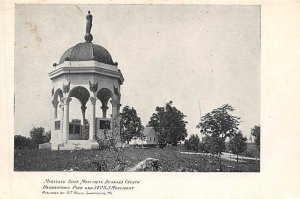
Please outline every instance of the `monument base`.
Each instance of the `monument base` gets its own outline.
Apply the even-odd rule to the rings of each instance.
[[[53,148],[52,146],[51,150],[97,150],[99,149],[99,145],[96,141],[82,140],[69,140],[67,141],[69,142],[56,145],[53,144]]]

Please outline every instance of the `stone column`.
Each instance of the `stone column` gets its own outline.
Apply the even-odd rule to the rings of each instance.
[[[112,103],[112,118],[113,118],[117,115],[118,105],[118,100],[114,99],[113,99],[111,100],[110,101],[111,105]]]
[[[120,133],[119,128],[120,122],[119,115],[118,111],[120,107],[119,100],[117,99],[113,99],[110,101],[112,105],[112,119],[111,128],[114,134],[116,140],[119,141],[120,137]]]
[[[82,116],[82,120],[83,120],[82,124],[81,139],[84,139],[85,137],[86,131],[85,133],[86,129],[86,122],[85,113],[87,108],[84,104],[82,107],[81,105]]]
[[[116,117],[116,121],[118,128],[118,134],[116,135],[116,139],[120,142],[121,141],[120,134],[120,116],[121,118],[120,114],[120,110],[121,104],[119,102],[121,101],[118,101],[117,106],[116,115],[117,113]]]
[[[64,97],[66,98],[62,98],[62,100],[64,107],[64,111],[63,128],[63,142],[67,142],[67,141],[69,137],[69,103],[72,99],[69,97]]]
[[[59,101],[58,100],[54,101],[56,100],[52,100],[52,102],[54,109],[54,119],[58,118],[57,117],[57,109]]]
[[[104,118],[108,117],[107,116],[107,112],[108,108],[107,105],[103,105],[105,106],[101,106],[102,112],[103,113],[102,116]]]
[[[90,123],[90,129],[89,136],[89,140],[92,141],[94,140],[95,132],[95,112],[96,98],[94,97],[90,97],[90,100],[92,104],[92,115]]]
[[[59,136],[60,142],[63,142],[63,138],[66,136],[64,136],[63,127],[64,113],[64,105],[62,104],[59,105],[61,111],[61,115],[60,126],[60,135]]]

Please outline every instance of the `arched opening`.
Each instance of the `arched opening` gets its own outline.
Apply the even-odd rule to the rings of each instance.
[[[98,98],[101,102],[100,111],[102,114],[102,118],[111,118],[112,112],[112,106],[110,102],[109,102],[110,100],[113,96],[112,92],[107,88],[101,88],[97,93],[97,100]]]
[[[112,117],[113,111],[112,105],[110,101],[113,97],[113,94],[111,90],[107,88],[101,88],[97,93],[96,98],[97,96],[97,101],[99,101],[102,103],[97,104],[97,111],[96,128],[96,136],[100,139],[108,139],[111,132]]]
[[[72,99],[69,106],[70,106],[70,113],[69,117],[71,121],[69,121],[69,139],[72,140],[84,140],[88,139],[89,131],[89,123],[86,117],[87,103],[89,101],[90,95],[88,90],[84,87],[80,86],[75,86],[69,93],[69,97],[72,98]]]

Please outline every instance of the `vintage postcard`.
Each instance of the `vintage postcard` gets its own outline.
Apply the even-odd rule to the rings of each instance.
[[[3,61],[1,65],[4,93],[1,104],[6,132],[2,145],[5,149],[1,159],[5,164],[3,178],[1,182],[3,198],[113,198],[272,198],[300,198],[300,193],[296,188],[299,183],[299,147],[296,143],[299,108],[296,98],[291,96],[299,85],[299,67],[296,67],[300,28],[300,4],[296,2],[213,2],[209,3],[163,2],[130,4],[123,2],[112,4],[104,2],[34,4],[13,2],[4,4],[3,15]],[[286,54],[291,57],[287,61]]]

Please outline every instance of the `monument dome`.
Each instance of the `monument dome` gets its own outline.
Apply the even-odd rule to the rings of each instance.
[[[103,47],[99,45],[94,44],[91,42],[85,42],[83,43],[79,43],[76,45],[70,48],[64,52],[60,59],[59,64],[61,64],[65,61],[89,61],[94,60],[103,63],[111,65],[115,65],[109,52]]]

